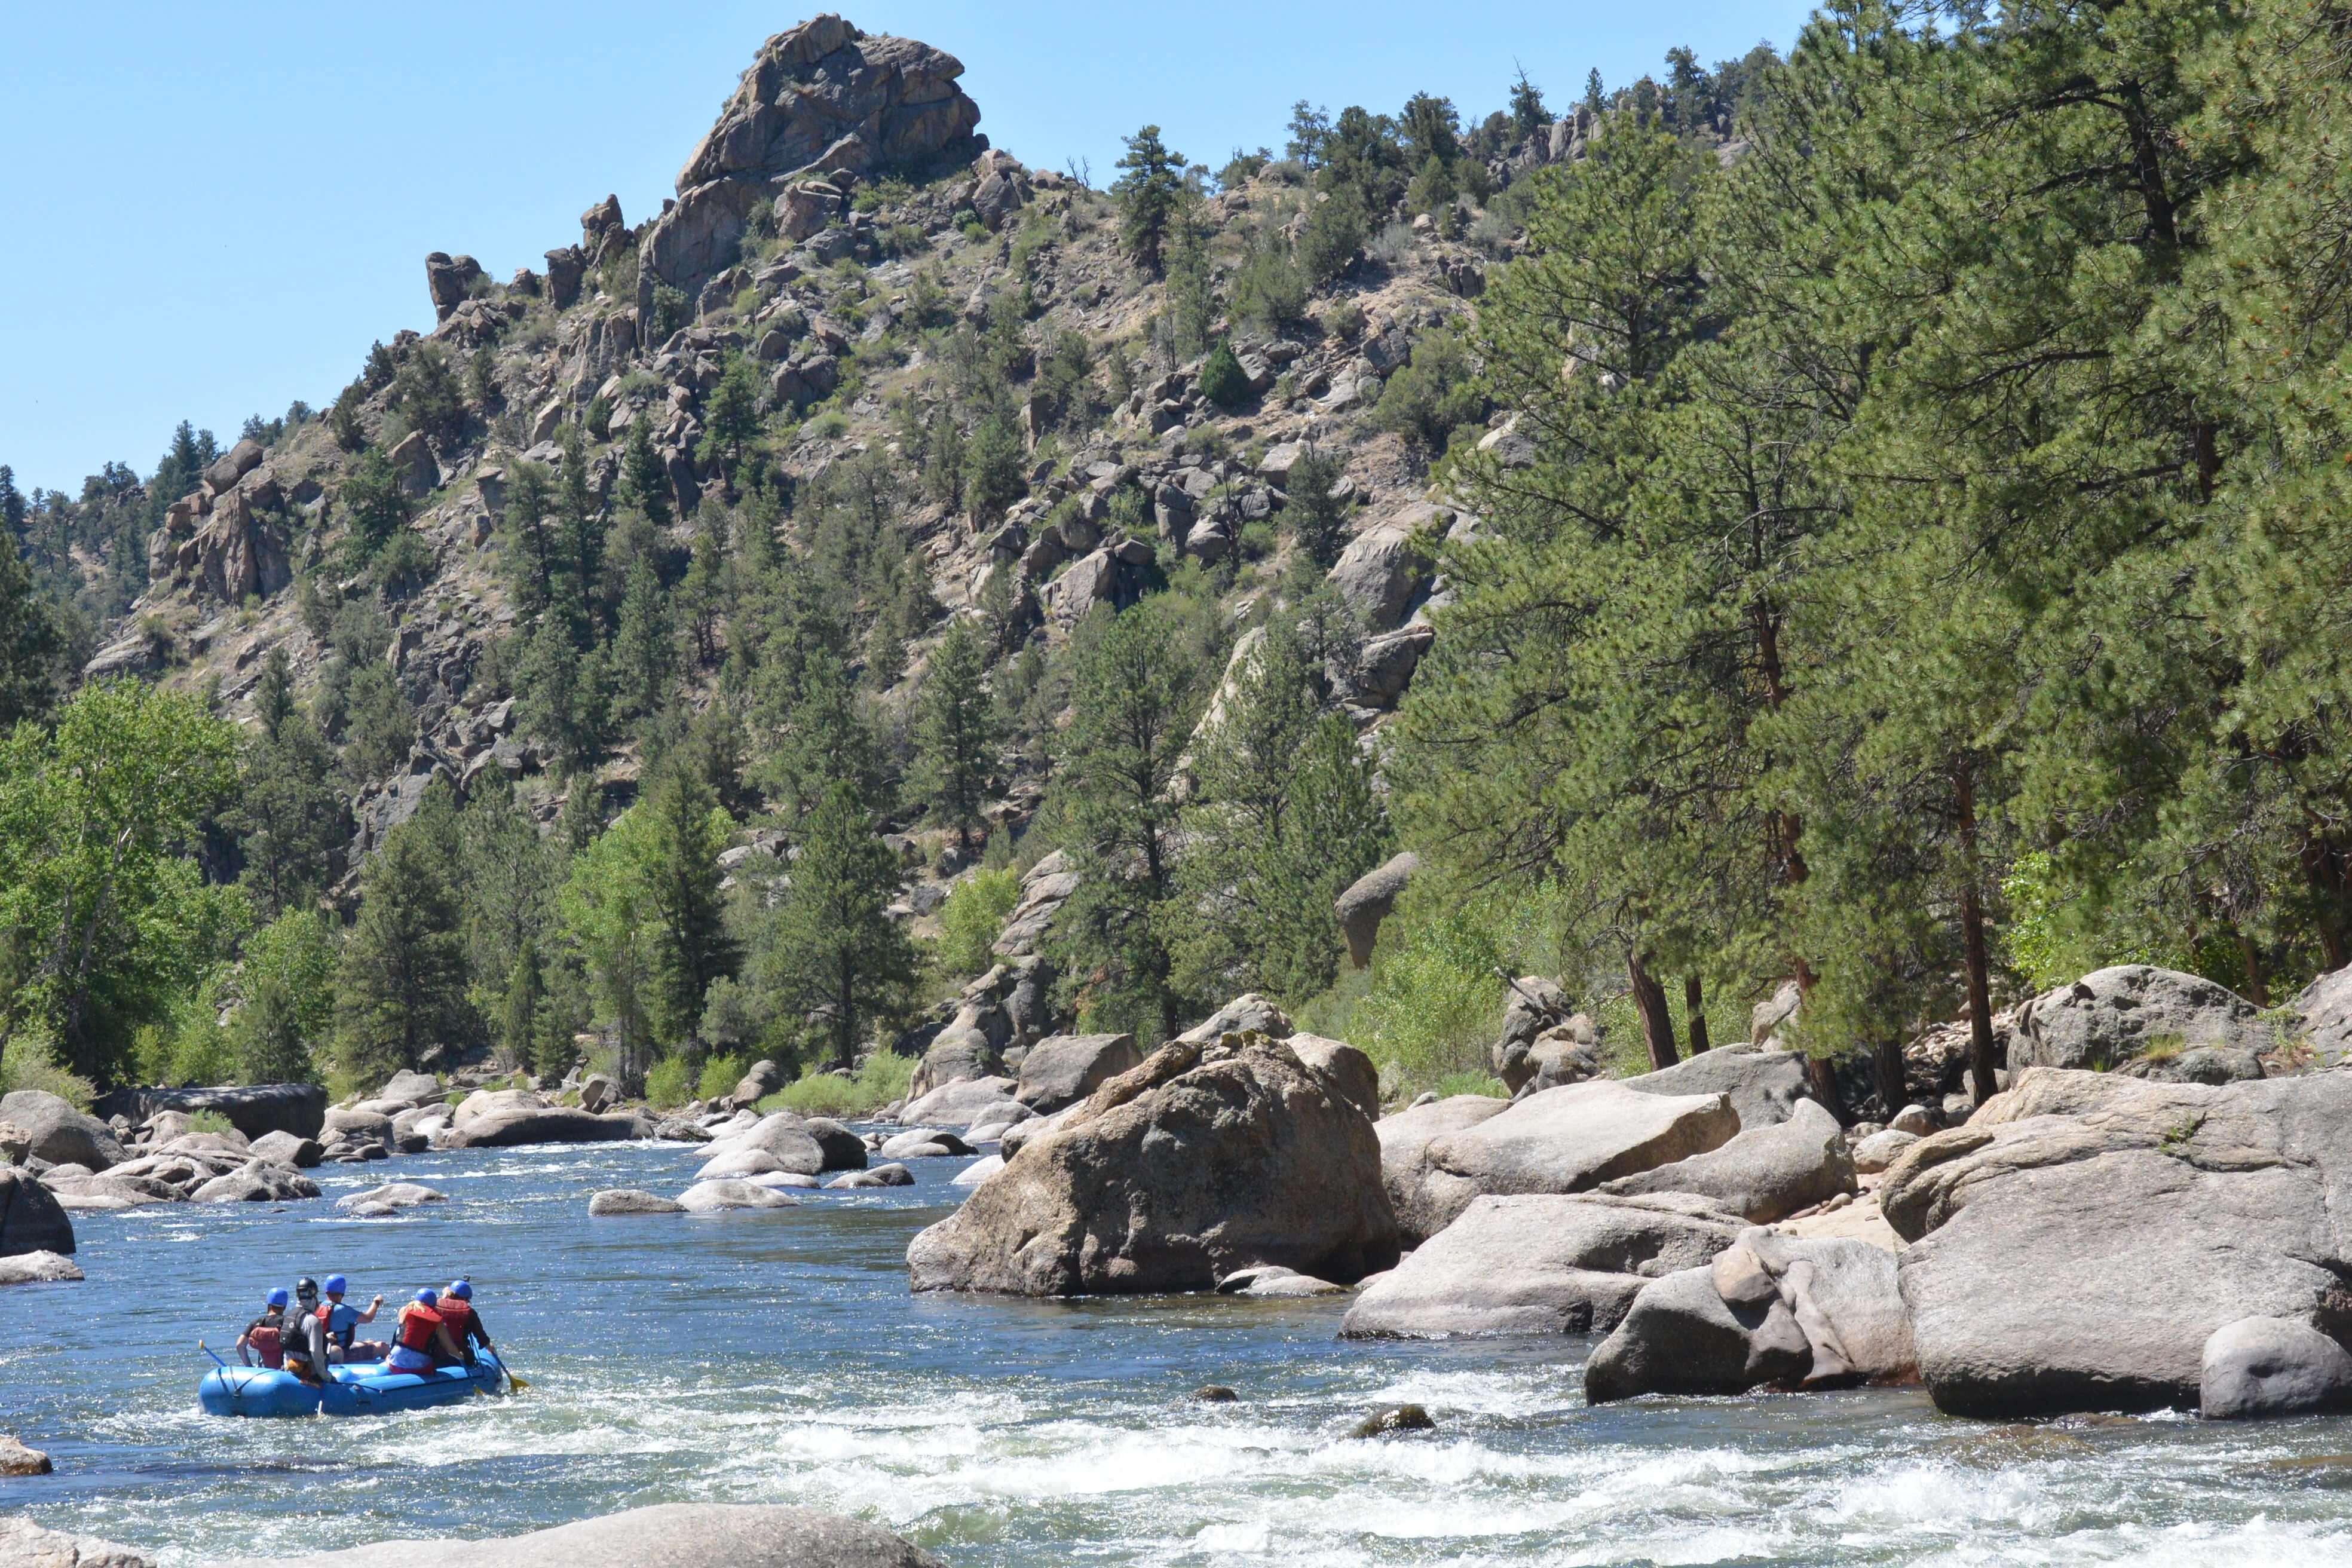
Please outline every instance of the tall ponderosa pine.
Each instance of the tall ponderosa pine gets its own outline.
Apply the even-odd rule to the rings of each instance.
[[[1142,269],[1156,276],[1162,268],[1165,250],[1185,194],[1182,177],[1183,156],[1165,146],[1157,125],[1145,125],[1136,135],[1125,139],[1127,151],[1116,165],[1122,171],[1111,189],[1120,206],[1122,241],[1130,257]]]
[[[880,839],[853,784],[834,784],[804,822],[804,843],[791,868],[791,886],[757,940],[756,983],[772,1013],[797,1024],[830,1064],[849,1066],[877,1017],[888,1015],[903,1002],[916,974],[915,955],[908,938],[887,911],[902,876],[895,855]]]
[[[959,846],[968,851],[979,825],[995,742],[985,653],[980,635],[969,619],[953,621],[932,654],[919,701],[915,733],[919,770],[916,784],[937,818],[956,830]]]

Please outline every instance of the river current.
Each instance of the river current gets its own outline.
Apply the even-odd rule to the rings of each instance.
[[[0,1428],[53,1455],[55,1476],[0,1483],[0,1508],[146,1550],[172,1568],[231,1555],[289,1556],[391,1537],[496,1536],[659,1501],[777,1502],[853,1512],[889,1525],[959,1568],[1165,1565],[1944,1564],[2142,1564],[2207,1568],[2352,1563],[2352,1419],[2231,1426],[2174,1417],[1996,1427],[1942,1417],[1915,1391],[1649,1401],[1588,1410],[1579,1391],[1586,1339],[1352,1344],[1334,1337],[1345,1303],[1183,1298],[1051,1303],[909,1296],[902,1258],[907,1240],[957,1203],[960,1160],[917,1161],[914,1188],[807,1194],[798,1208],[700,1216],[590,1219],[585,1199],[602,1186],[683,1190],[700,1156],[676,1144],[432,1153],[317,1172],[328,1201],[289,1205],[166,1206],[77,1219],[85,1283],[0,1290]],[[486,1324],[531,1387],[520,1396],[378,1419],[240,1422],[199,1412],[200,1337],[225,1352],[269,1285],[342,1271],[358,1302],[469,1275]],[[337,1217],[333,1198],[393,1179],[424,1182],[451,1199],[393,1220]],[[1363,1441],[1347,1432],[1365,1413],[1405,1400],[1426,1405],[1439,1429]],[[1237,1403],[1195,1403],[1194,1388],[1231,1385]]]

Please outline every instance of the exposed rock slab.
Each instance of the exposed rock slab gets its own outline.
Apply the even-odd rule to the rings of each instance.
[[[1511,1102],[1496,1097],[1459,1095],[1416,1106],[1379,1120],[1374,1128],[1381,1148],[1382,1178],[1408,1243],[1423,1243],[1435,1230],[1423,1228],[1418,1204],[1423,1183],[1429,1173],[1427,1156],[1429,1145],[1446,1135],[1471,1128],[1506,1110]]]
[[[1737,1216],[1717,1212],[1697,1197],[1673,1194],[1625,1198],[1575,1194],[1477,1197],[1457,1219],[1365,1289],[1344,1319],[1340,1333],[1350,1338],[1607,1332],[1617,1325],[1643,1285],[1666,1274],[1704,1266],[1737,1240],[1748,1226]]]
[[[1717,1149],[1605,1184],[1601,1191],[1621,1194],[1680,1192],[1708,1197],[1723,1209],[1756,1224],[1768,1224],[1855,1190],[1855,1170],[1836,1117],[1812,1100],[1799,1100],[1788,1121],[1747,1128]]]
[[[457,1556],[478,1568],[945,1568],[939,1560],[878,1526],[836,1515],[769,1505],[658,1504],[509,1538],[386,1542],[339,1552],[316,1552],[295,1559],[232,1561],[226,1568],[437,1568]],[[69,1568],[134,1568],[131,1563],[103,1563],[86,1557]]]

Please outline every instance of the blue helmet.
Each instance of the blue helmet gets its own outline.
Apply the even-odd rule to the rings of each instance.
[[[345,1293],[347,1289],[347,1282],[345,1278],[340,1274],[331,1274],[324,1282],[323,1289],[327,1294],[335,1295]]]
[[[416,1303],[430,1306],[436,1305],[438,1298],[434,1289],[428,1288],[416,1290],[414,1300]]]
[[[472,1289],[469,1281],[462,1278],[452,1282],[447,1288],[446,1294],[469,1302],[472,1293]]]
[[[274,1288],[268,1291],[266,1300],[268,1307],[282,1309],[289,1304],[289,1297],[288,1290],[283,1288]]]

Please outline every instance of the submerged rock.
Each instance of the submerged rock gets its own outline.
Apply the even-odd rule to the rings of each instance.
[[[1422,1405],[1403,1404],[1376,1412],[1359,1421],[1349,1431],[1349,1437],[1360,1439],[1408,1431],[1435,1430],[1437,1424]]]
[[[1394,1217],[1380,1179],[1379,1142],[1369,1120],[1334,1084],[1276,1039],[1234,1034],[1212,1044],[1175,1042],[1099,1089],[1058,1127],[1032,1136],[954,1215],[918,1235],[908,1252],[912,1288],[1063,1295],[1206,1289],[1244,1265],[1274,1264],[1345,1283],[1392,1264],[1399,1251]]]
[[[659,1504],[512,1537],[426,1542],[394,1540],[343,1551],[313,1552],[293,1559],[230,1561],[223,1568],[415,1568],[460,1558],[476,1568],[945,1568],[940,1560],[878,1526],[837,1515],[776,1505]],[[102,1563],[86,1556],[71,1568],[134,1568],[134,1561]],[[0,1560],[5,1560],[5,1538],[0,1538]]]
[[[637,1189],[606,1189],[593,1194],[590,1199],[588,1212],[595,1216],[671,1215],[688,1212],[682,1204],[658,1194]]]
[[[348,1195],[337,1201],[337,1208],[347,1211],[373,1215],[388,1214],[425,1205],[447,1202],[446,1195],[436,1190],[410,1183],[393,1183]]]

